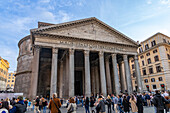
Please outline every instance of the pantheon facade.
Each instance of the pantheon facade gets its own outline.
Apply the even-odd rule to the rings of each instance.
[[[133,57],[135,64],[137,82],[138,88],[138,92],[143,92],[142,81],[141,79],[139,66],[138,62],[137,51],[139,44],[123,34],[101,21],[94,17],[88,18],[64,23],[58,24],[52,24],[41,22],[38,23],[38,28],[32,29],[30,31],[30,35],[27,36],[20,40],[18,44],[19,48],[19,52],[15,85],[15,92],[23,92],[24,96],[34,98],[38,95],[46,96],[56,92],[62,98],[66,98],[71,97],[77,95],[82,95],[89,96],[93,93],[94,94],[101,93],[105,96],[108,94],[119,94],[121,90],[123,92],[127,91],[130,95],[132,92],[132,84],[129,63],[129,58]]]

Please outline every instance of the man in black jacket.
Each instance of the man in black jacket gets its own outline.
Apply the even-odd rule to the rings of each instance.
[[[26,105],[24,103],[23,98],[24,97],[20,96],[17,98],[17,102],[10,111],[10,113],[25,113],[26,111]]]
[[[152,100],[151,102],[153,103],[156,108],[156,113],[164,113],[164,108],[166,102],[168,105],[169,101],[165,99],[165,98],[161,96],[160,92],[157,90],[156,89],[156,94]]]

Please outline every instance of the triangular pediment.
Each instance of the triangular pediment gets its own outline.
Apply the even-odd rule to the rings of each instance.
[[[122,44],[136,46],[138,46],[138,44],[134,41],[116,30],[106,24],[95,18],[90,18],[88,19],[78,20],[76,21],[59,24],[53,25],[46,27],[32,30],[34,31],[32,32],[39,32],[52,35],[60,35],[65,36],[74,37],[82,39],[93,40],[106,42]]]

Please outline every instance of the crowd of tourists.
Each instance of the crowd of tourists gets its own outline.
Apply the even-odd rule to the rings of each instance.
[[[86,113],[112,113],[110,112],[117,113],[130,113],[130,111],[133,113],[143,113],[144,109],[144,106],[148,107],[153,106],[155,111],[155,113],[167,113],[169,112],[170,104],[170,97],[168,92],[164,91],[160,93],[158,90],[154,92],[156,93],[144,93],[142,94],[138,93],[134,93],[130,95],[127,94],[129,93],[122,93],[116,96],[112,94],[105,97],[101,94],[96,94],[96,96],[92,95],[91,97],[79,96],[70,97],[66,102],[65,106],[64,105],[64,100],[59,98],[57,98],[57,94],[55,93],[53,94],[51,99],[45,99],[47,98],[37,96],[33,101],[25,99],[21,96],[20,95],[17,99],[13,98],[12,100],[6,99],[5,100],[1,99],[0,104],[0,109],[4,109],[10,113],[24,113],[27,111],[34,111],[34,113],[46,113],[48,108],[51,113],[60,113],[60,107],[62,106],[66,107],[68,113],[76,113],[78,107],[82,107],[85,109]]]

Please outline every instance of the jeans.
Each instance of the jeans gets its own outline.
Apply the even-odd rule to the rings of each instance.
[[[43,106],[43,113],[46,113],[46,106]]]
[[[123,113],[124,112],[120,106],[118,106],[120,113]]]
[[[86,112],[90,113],[89,108],[90,107],[85,105],[85,107],[86,113],[88,113]]]

